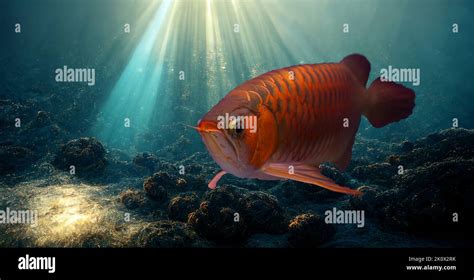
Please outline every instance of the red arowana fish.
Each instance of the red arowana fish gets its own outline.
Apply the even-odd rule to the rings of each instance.
[[[405,118],[411,114],[414,107],[415,94],[412,90],[393,82],[382,82],[378,77],[366,90],[366,85],[370,70],[370,62],[361,54],[351,54],[338,63],[309,64],[292,66],[268,72],[250,80],[238,86],[230,92],[201,119],[196,127],[212,157],[222,169],[209,183],[209,188],[215,188],[218,180],[227,172],[242,178],[255,178],[267,180],[290,179],[315,185],[337,192],[355,195],[360,195],[359,191],[339,185],[322,174],[319,165],[324,162],[334,163],[340,170],[344,170],[351,160],[352,148],[362,114],[366,117],[373,126],[378,128]],[[253,131],[244,126],[243,117],[256,118],[256,127]],[[225,126],[219,123],[225,115],[242,118],[228,121]]]

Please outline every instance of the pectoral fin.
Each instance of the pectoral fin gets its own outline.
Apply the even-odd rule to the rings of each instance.
[[[354,195],[362,195],[359,191],[338,185],[334,181],[327,177],[322,174],[319,168],[313,166],[307,165],[293,165],[294,169],[290,169],[290,164],[268,164],[261,170],[266,174],[280,178],[284,178],[315,185],[337,192],[342,193]]]

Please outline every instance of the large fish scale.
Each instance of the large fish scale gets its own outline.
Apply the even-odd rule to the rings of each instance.
[[[360,98],[361,88],[349,70],[343,65],[333,63],[329,64],[312,64],[293,66],[272,71],[249,81],[238,89],[255,91],[262,97],[263,103],[274,115],[279,128],[279,147],[272,157],[271,162],[297,162],[317,164],[327,161],[337,161],[351,145],[359,124],[361,112],[356,98]],[[349,118],[349,128],[343,127],[343,118]],[[292,74],[294,79],[289,79]]]

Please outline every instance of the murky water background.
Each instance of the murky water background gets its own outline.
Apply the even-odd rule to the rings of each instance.
[[[363,53],[372,64],[369,83],[380,75],[380,68],[420,68],[420,86],[405,85],[416,91],[416,108],[409,118],[381,129],[372,128],[364,118],[357,139],[365,139],[355,146],[355,162],[384,160],[404,140],[412,141],[453,126],[454,117],[462,128],[474,128],[472,74],[474,40],[470,32],[474,27],[472,17],[474,6],[471,1],[396,1],[388,0],[336,1],[284,0],[240,1],[209,0],[117,1],[2,1],[0,5],[0,88],[1,112],[2,180],[0,190],[0,206],[39,208],[45,216],[37,228],[10,226],[2,233],[1,246],[137,246],[128,241],[149,223],[167,219],[167,200],[137,213],[125,208],[118,195],[127,189],[141,190],[145,178],[158,171],[167,171],[175,181],[183,176],[193,188],[173,190],[170,194],[177,195],[191,191],[202,197],[206,189],[206,180],[217,168],[207,155],[200,138],[185,125],[192,125],[232,88],[252,77],[280,67],[303,63],[337,62],[350,53]],[[95,137],[106,147],[108,164],[102,177],[73,177],[67,171],[58,171],[52,163],[61,145],[80,137]],[[94,87],[83,83],[59,83],[55,81],[55,70],[64,66],[95,69],[96,79]],[[363,246],[374,244],[389,246],[389,242],[373,243],[377,239],[398,240],[398,233],[387,233],[377,230],[366,237],[357,237],[354,242]],[[317,211],[334,202],[315,200],[297,205],[289,203],[289,216],[311,209]],[[433,242],[402,237],[395,244],[402,246],[422,246]],[[251,191],[267,190],[268,183],[252,181]],[[230,179],[226,183],[249,189],[247,181]],[[177,173],[182,164],[195,170],[185,176]],[[346,238],[352,231],[340,230],[335,243]],[[19,156],[19,161],[12,161],[13,168],[5,162],[12,154]],[[124,214],[132,212],[132,222],[123,222]],[[21,118],[23,126],[17,130],[14,125],[16,118]],[[14,33],[15,23],[21,23],[21,33]],[[130,33],[124,32],[124,24],[130,24]],[[349,26],[349,33],[342,32],[346,22]],[[453,24],[458,24],[459,32],[453,33]],[[357,160],[367,154],[369,161]],[[131,126],[123,126],[127,118]],[[435,241],[438,246],[446,243]]]

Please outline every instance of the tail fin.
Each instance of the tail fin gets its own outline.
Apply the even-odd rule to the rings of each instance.
[[[399,84],[392,82],[382,82],[378,77],[370,86],[367,91],[367,96],[365,105],[364,114],[372,125],[377,128],[382,127],[390,123],[398,121],[407,117],[411,114],[415,104],[415,95],[414,91]]]

